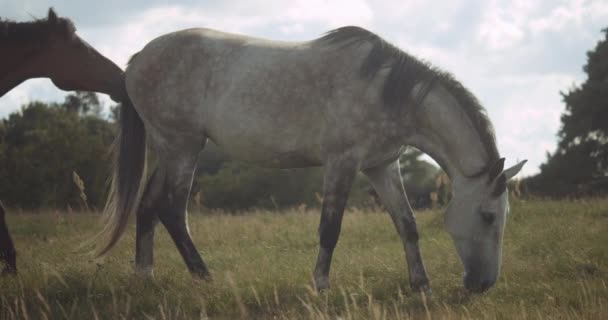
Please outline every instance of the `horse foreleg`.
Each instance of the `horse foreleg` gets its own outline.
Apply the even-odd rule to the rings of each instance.
[[[378,194],[389,213],[399,234],[404,246],[409,271],[410,285],[414,290],[429,291],[429,280],[422,259],[418,243],[418,233],[413,211],[408,200],[403,186],[399,168],[399,162],[396,161],[392,163],[374,168],[363,170]]]
[[[321,213],[321,219],[319,227],[320,245],[318,257],[313,275],[314,279],[314,284],[318,290],[329,289],[329,273],[333,252],[339,237],[344,210],[352,184],[358,170],[358,162],[350,160],[337,159],[326,163],[323,187],[323,201]]]
[[[4,261],[5,265],[4,269],[2,270],[1,274],[13,274],[17,272],[16,263],[16,253],[13,242],[8,229],[5,218],[5,210],[1,201],[0,203],[0,261]]]

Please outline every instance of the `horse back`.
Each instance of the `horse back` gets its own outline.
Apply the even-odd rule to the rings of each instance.
[[[358,50],[338,50],[321,45],[315,41],[295,42],[274,41],[226,33],[208,29],[189,29],[163,36],[152,41],[138,54],[126,71],[127,90],[144,121],[161,130],[210,138],[233,157],[271,167],[309,166],[322,164],[325,150],[340,147],[333,144],[352,144],[366,137],[365,125],[353,130],[357,123],[369,122],[379,99],[371,83],[358,76],[358,65],[368,49],[363,46]]]

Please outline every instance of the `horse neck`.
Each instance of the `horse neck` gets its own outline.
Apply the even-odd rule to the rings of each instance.
[[[414,134],[407,143],[416,147],[430,156],[436,161],[455,183],[461,182],[484,171],[491,160],[479,132],[475,127],[467,113],[451,93],[440,85],[434,85],[422,102],[417,106],[412,119],[416,129]]]
[[[55,85],[61,89],[70,91],[77,90],[101,92],[110,95],[116,102],[123,99],[123,71],[113,62],[99,53],[94,48],[82,49],[83,53],[76,55],[67,55],[62,53],[70,49],[62,44],[55,45],[61,49],[52,51],[49,46],[22,44],[8,46],[0,64],[0,96],[27,79],[36,78],[50,78]],[[57,69],[57,64],[65,66]],[[67,61],[55,61],[62,58]],[[67,56],[76,58],[66,58]]]
[[[46,55],[50,49],[52,44],[51,39],[39,38],[26,39],[28,38],[18,41],[11,41],[2,46],[1,49],[3,53],[3,58],[1,62],[2,65],[2,69],[6,69],[13,70],[23,68],[30,61],[41,55]]]
[[[31,78],[31,76],[25,72],[24,67],[28,60],[35,51],[33,46],[26,46],[8,45],[2,47],[3,56],[0,62],[0,96],[9,91],[27,79]]]

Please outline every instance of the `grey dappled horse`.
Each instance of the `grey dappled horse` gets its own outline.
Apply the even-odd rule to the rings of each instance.
[[[454,195],[447,210],[446,224],[465,268],[464,285],[472,291],[484,291],[494,284],[499,274],[503,232],[508,209],[507,181],[520,170],[524,162],[503,171],[504,159],[499,159],[492,126],[483,109],[473,95],[450,75],[417,60],[367,30],[356,27],[345,27],[330,32],[316,40],[301,42],[272,41],[205,29],[191,29],[168,34],[154,40],[132,58],[125,75],[126,90],[133,104],[123,104],[113,192],[108,209],[112,218],[106,228],[108,243],[100,252],[106,253],[123,234],[129,213],[137,210],[136,265],[138,272],[152,273],[154,228],[158,219],[165,225],[191,272],[204,278],[210,273],[190,237],[187,225],[186,206],[198,155],[209,138],[232,157],[262,166],[280,168],[325,166],[320,228],[320,248],[313,276],[317,289],[328,288],[331,258],[339,236],[344,209],[352,182],[359,170],[367,176],[387,208],[404,245],[411,285],[415,289],[428,290],[429,282],[420,254],[416,224],[402,184],[398,160],[406,145],[415,146],[434,158],[453,180]],[[140,182],[144,176],[146,134],[150,149],[158,157],[158,164],[139,198]]]

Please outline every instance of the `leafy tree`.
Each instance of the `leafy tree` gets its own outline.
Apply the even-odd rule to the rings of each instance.
[[[60,105],[68,111],[76,113],[82,115],[82,116],[91,115],[98,117],[101,117],[102,106],[96,93],[92,92],[78,91],[74,93],[66,96],[64,103]]]
[[[435,181],[436,176],[440,170],[431,164],[419,158],[424,154],[416,148],[408,148],[404,154],[400,157],[401,170],[401,174],[403,178],[403,182],[410,202],[413,207],[429,207],[431,204],[430,193],[436,190]]]
[[[81,203],[78,190],[72,180],[72,173],[77,172],[84,182],[85,189],[90,205],[97,207],[103,205],[106,180],[109,173],[109,158],[103,156],[108,154],[108,148],[114,137],[113,125],[98,116],[99,102],[94,95],[76,93],[68,96],[63,104],[48,104],[40,102],[33,102],[22,107],[21,111],[11,114],[8,119],[3,120],[0,132],[0,194],[6,203],[28,208],[39,207],[64,207],[69,204],[75,206]]]
[[[526,184],[530,191],[538,194],[558,196],[573,195],[608,192],[608,28],[603,30],[604,38],[598,42],[595,48],[587,53],[588,60],[583,69],[587,76],[586,81],[581,85],[561,94],[567,107],[561,118],[562,125],[558,134],[559,140],[558,148],[554,154],[548,156],[547,162],[541,166],[541,173],[527,180]]]

